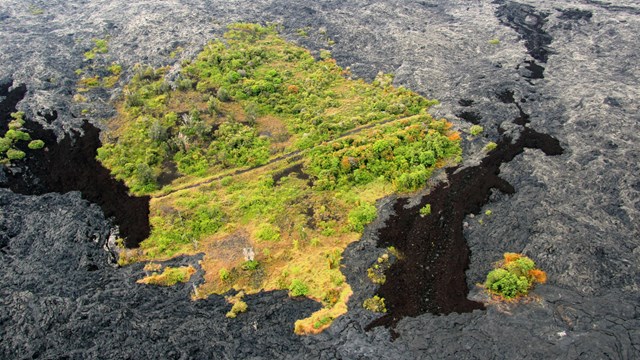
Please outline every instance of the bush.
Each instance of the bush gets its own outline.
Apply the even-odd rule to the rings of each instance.
[[[34,150],[41,149],[43,148],[45,144],[44,141],[40,140],[33,140],[28,144],[28,148]]]
[[[6,151],[6,155],[9,160],[19,160],[23,159],[26,155],[24,152],[16,149],[10,149]]]
[[[257,239],[264,241],[280,241],[280,229],[275,226],[271,224],[267,223],[262,223],[264,224],[260,224],[254,234]]]
[[[5,138],[9,139],[13,141],[27,141],[31,140],[31,138],[29,134],[20,130],[10,129],[5,134]]]
[[[237,314],[242,313],[247,311],[248,307],[248,305],[243,301],[238,299],[233,305],[231,309],[226,315],[227,318],[236,318]]]
[[[259,262],[255,260],[248,260],[243,263],[242,268],[244,270],[251,271],[256,270],[259,266]]]
[[[521,295],[526,295],[528,291],[530,284],[525,277],[520,277],[502,268],[491,270],[487,277],[485,285],[490,291],[508,299]]]
[[[223,268],[219,270],[219,276],[221,280],[221,281],[225,282],[229,280],[231,278],[231,274],[230,273],[227,269]]]
[[[12,143],[11,139],[0,137],[0,154],[3,154],[12,147]]]
[[[217,94],[216,94],[218,99],[223,102],[225,102],[231,100],[231,97],[227,89],[222,87],[218,89]]]
[[[377,211],[376,207],[370,204],[365,203],[354,209],[350,212],[348,216],[348,220],[350,227],[353,231],[360,232],[364,230],[364,226],[369,223],[375,219],[377,215]]]
[[[363,304],[363,307],[368,310],[375,312],[382,313],[386,313],[385,299],[380,297],[377,294],[373,297],[365,300]]]
[[[431,215],[431,206],[430,204],[426,204],[425,206],[421,208],[419,212],[421,216]]]
[[[485,147],[485,151],[489,152],[497,148],[497,144],[494,142],[489,142]]]
[[[520,296],[526,295],[536,282],[543,283],[546,281],[546,274],[541,269],[536,269],[534,261],[527,257],[519,254],[511,253],[504,253],[504,260],[499,267],[493,270],[488,274],[484,285],[488,291],[505,299],[511,299]]]
[[[305,296],[309,293],[309,289],[307,285],[300,280],[296,279],[294,279],[289,287],[289,295],[293,297],[304,296]]]
[[[470,127],[470,133],[472,136],[476,136],[483,132],[483,127],[479,125],[474,125]]]
[[[246,311],[248,307],[246,303],[246,302],[240,300],[234,304],[231,311],[238,313],[246,312]]]

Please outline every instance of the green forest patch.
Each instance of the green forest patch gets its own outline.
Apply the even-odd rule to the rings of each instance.
[[[194,292],[194,299],[235,289],[250,292],[275,289],[288,290],[292,296],[308,296],[323,303],[323,309],[296,323],[296,333],[316,333],[329,326],[332,320],[344,313],[351,290],[339,268],[343,249],[360,237],[365,225],[376,218],[375,200],[395,192],[408,192],[423,188],[434,170],[460,160],[460,137],[446,120],[435,120],[425,111],[434,103],[407,89],[393,87],[391,75],[380,74],[372,83],[354,79],[331,58],[316,60],[309,51],[283,40],[274,28],[251,24],[233,24],[223,38],[209,43],[194,61],[184,61],[178,75],[167,81],[168,69],[139,66],[117,107],[119,113],[108,125],[103,147],[98,150],[98,159],[136,195],[152,195],[150,214],[152,233],[139,249],[124,256],[128,261],[166,259],[179,254],[206,253],[201,263],[205,273],[205,283]]]

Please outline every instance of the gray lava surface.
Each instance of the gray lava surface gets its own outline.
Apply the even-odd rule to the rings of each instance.
[[[5,0],[0,3],[0,88],[27,89],[16,108],[61,139],[81,131],[85,119],[100,128],[115,111],[110,104],[121,92],[134,64],[169,65],[177,70],[181,60],[193,57],[207,41],[221,34],[228,23],[239,21],[282,23],[285,37],[315,51],[329,49],[342,67],[350,66],[355,75],[369,80],[380,71],[396,74],[394,82],[442,102],[430,112],[454,121],[464,136],[465,169],[481,165],[488,141],[517,140],[529,130],[555,138],[564,151],[551,157],[532,146],[499,167],[499,176],[513,191],[492,190],[481,210],[463,217],[460,226],[470,252],[466,277],[470,300],[485,303],[485,310],[441,315],[427,313],[399,318],[391,331],[384,327],[365,328],[381,316],[362,309],[362,301],[379,291],[366,277],[366,270],[384,250],[377,247],[379,230],[394,216],[397,203],[420,206],[422,194],[410,199],[387,198],[379,201],[380,217],[366,229],[362,240],[348,247],[343,257],[344,272],[354,290],[349,312],[319,336],[299,337],[292,333],[293,323],[321,306],[310,300],[291,300],[284,291],[247,296],[249,311],[232,320],[223,317],[230,307],[221,296],[194,302],[189,299],[194,284],[202,280],[201,269],[189,283],[165,289],[135,284],[144,274],[141,264],[115,268],[108,240],[115,226],[102,209],[78,191],[64,193],[0,189],[0,359],[63,358],[290,359],[500,359],[505,358],[618,359],[640,358],[640,105],[640,6],[635,0],[409,1],[194,0],[136,1],[108,0]],[[549,274],[549,282],[536,288],[529,302],[496,305],[476,286],[504,252],[524,252]],[[93,61],[100,67],[118,61],[125,69],[122,81],[113,89],[88,92],[88,104],[73,101],[79,70],[94,64],[83,59],[94,38],[109,38],[109,52]],[[0,170],[0,184],[7,189],[19,174],[31,174],[27,162]],[[170,263],[197,265],[197,256],[176,258]],[[484,126],[484,132],[475,138],[468,134],[472,122]],[[43,182],[31,175],[24,177],[38,190]],[[308,27],[309,37],[299,37],[296,30]]]

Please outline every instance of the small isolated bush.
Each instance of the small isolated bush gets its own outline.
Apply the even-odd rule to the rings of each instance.
[[[12,129],[11,129],[6,132],[4,138],[9,139],[14,142],[21,141],[27,141],[31,140],[31,138],[29,134],[23,131]]]
[[[485,151],[489,152],[497,148],[497,144],[494,142],[489,142],[485,147]]]
[[[238,299],[233,305],[231,309],[226,315],[227,318],[232,318],[230,319],[236,318],[237,314],[242,313],[247,311],[248,307],[248,305],[243,301]]]
[[[280,229],[275,226],[271,224],[267,223],[262,223],[264,224],[260,224],[254,234],[257,239],[264,241],[276,241],[280,240]]]
[[[289,287],[289,295],[293,297],[304,296],[305,296],[309,293],[309,289],[307,285],[303,282],[301,281],[302,280],[294,279],[291,283]]]
[[[11,140],[6,138],[0,137],[0,155],[4,154],[6,151],[10,149],[12,145],[12,141]]]
[[[383,285],[386,281],[386,276],[385,276],[383,271],[381,271],[380,266],[376,264],[377,265],[375,265],[368,269],[367,274],[370,279],[374,284],[378,284]]]
[[[230,272],[226,269],[225,268],[221,268],[219,271],[219,278],[224,282],[228,281],[231,277],[231,276]]]
[[[242,300],[245,294],[242,290],[233,296],[226,296],[225,299],[233,306],[228,313],[227,311],[226,317],[231,319],[235,318],[240,313],[246,312],[248,307],[246,303]]]
[[[526,296],[535,283],[542,283],[546,282],[546,273],[540,269],[536,269],[534,261],[527,257],[520,254],[512,253],[504,253],[504,259],[499,265],[499,267],[493,270],[488,274],[484,285],[488,291],[505,299],[511,299],[520,296]]]
[[[9,160],[19,160],[23,159],[26,155],[23,151],[15,149],[10,149],[6,151],[6,155]]]
[[[107,68],[109,72],[113,74],[114,75],[120,75],[122,72],[122,66],[119,64],[114,62]]]
[[[363,304],[363,307],[368,310],[379,313],[386,313],[385,299],[380,297],[377,294],[373,297],[365,300]]]
[[[483,127],[479,125],[472,125],[470,128],[470,133],[472,136],[476,136],[483,132]]]
[[[373,283],[383,285],[386,281],[386,277],[385,272],[390,268],[391,264],[389,260],[389,256],[387,252],[378,257],[376,262],[367,270],[367,274],[370,279]]]
[[[419,212],[421,216],[426,216],[431,214],[431,206],[430,204],[426,204],[425,206],[421,208]]]
[[[500,40],[498,39],[492,39],[488,41],[489,44],[496,45],[500,43]]]
[[[41,149],[43,148],[45,144],[43,140],[33,140],[28,144],[28,148],[34,150]]]
[[[249,261],[245,261],[242,265],[242,268],[243,270],[252,271],[257,269],[259,265],[259,262],[255,260],[247,260]]]

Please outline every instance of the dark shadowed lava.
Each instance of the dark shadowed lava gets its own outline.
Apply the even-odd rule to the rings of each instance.
[[[101,207],[107,218],[113,217],[121,235],[125,240],[126,247],[135,247],[149,235],[150,227],[148,218],[149,210],[149,198],[129,196],[127,187],[120,181],[113,179],[108,171],[95,158],[97,148],[101,146],[99,138],[99,129],[85,121],[82,126],[83,135],[75,131],[58,142],[54,133],[43,128],[39,123],[27,119],[25,126],[33,139],[42,139],[47,146],[41,150],[32,150],[28,148],[26,142],[18,143],[17,147],[28,155],[24,159],[16,163],[17,167],[11,167],[5,174],[7,183],[1,185],[21,194],[34,195],[53,192],[64,193],[72,191],[80,191],[85,199],[97,204]],[[6,98],[0,103],[0,118],[7,118],[10,113],[16,111],[16,105],[26,94],[26,86],[18,86],[9,91],[10,83],[0,87],[1,95]]]
[[[513,186],[499,177],[501,165],[509,162],[526,148],[540,149],[547,155],[560,155],[563,151],[558,141],[550,136],[525,127],[516,142],[505,135],[498,144],[479,165],[465,168],[452,168],[447,171],[448,181],[437,186],[421,200],[419,206],[407,207],[408,199],[398,199],[393,206],[394,213],[379,232],[378,247],[394,246],[403,255],[386,273],[386,282],[380,287],[378,294],[385,299],[388,313],[370,324],[369,329],[380,325],[393,326],[405,316],[416,316],[427,312],[436,314],[461,313],[483,308],[482,304],[467,299],[468,291],[465,274],[469,263],[469,250],[463,235],[463,222],[466,215],[479,212],[489,200],[491,189],[495,188],[507,194],[515,193]],[[420,217],[418,210],[430,203],[432,214]],[[515,102],[523,115],[515,119],[513,123],[526,122],[526,116]]]
[[[467,215],[478,213],[489,201],[492,188],[507,194],[513,194],[515,190],[513,186],[499,177],[500,166],[511,161],[526,148],[540,149],[547,155],[559,155],[564,152],[557,139],[527,127],[530,117],[515,100],[513,90],[506,89],[496,94],[498,100],[506,104],[515,104],[519,114],[511,121],[522,128],[514,141],[501,127],[499,131],[502,136],[496,149],[490,152],[477,166],[451,168],[446,171],[448,180],[432,189],[420,202],[419,206],[408,207],[409,199],[397,199],[393,207],[395,214],[386,221],[385,227],[379,230],[378,247],[394,246],[402,255],[385,274],[387,281],[378,289],[378,294],[385,299],[388,313],[368,324],[367,329],[382,325],[393,328],[399,320],[407,316],[415,317],[426,312],[436,314],[462,313],[484,308],[483,304],[467,299],[468,289],[465,272],[469,267],[470,252],[463,234],[464,219]],[[528,52],[533,58],[545,63],[548,57],[548,46],[553,38],[541,29],[548,14],[537,13],[533,7],[512,2],[496,1],[500,5],[495,13],[504,25],[513,28],[524,38]],[[525,67],[529,72],[521,75],[533,85],[528,79],[543,79],[545,68],[532,60],[525,60]],[[457,115],[476,125],[483,118],[478,114],[468,110]],[[420,217],[419,209],[430,203],[432,214]],[[464,107],[473,103],[460,102]],[[398,336],[392,329],[392,336]]]

